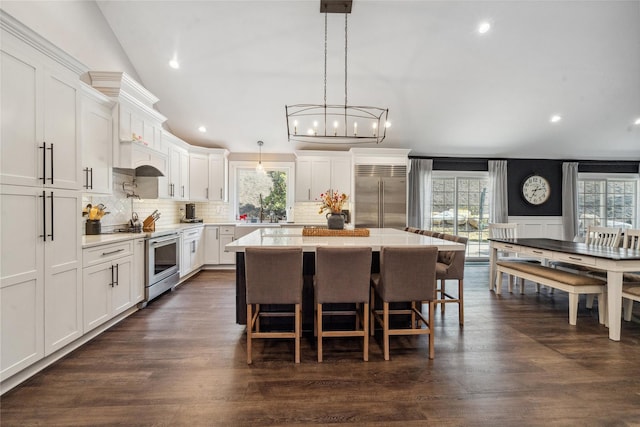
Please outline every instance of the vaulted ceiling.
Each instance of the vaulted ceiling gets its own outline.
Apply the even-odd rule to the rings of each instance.
[[[454,1],[354,0],[348,26],[348,104],[388,107],[391,126],[381,147],[410,148],[413,155],[438,156],[640,160],[640,107],[640,1]],[[263,153],[281,153],[301,149],[345,149],[350,148],[287,142],[285,104],[323,103],[324,20],[319,0],[217,1],[98,1],[98,5],[146,87],[160,99],[155,107],[167,117],[171,132],[195,145],[227,148],[233,152],[257,152],[256,140],[264,140]],[[327,102],[338,104],[344,103],[344,14],[328,15]],[[476,30],[481,22],[490,22],[491,30],[482,35]],[[167,64],[174,57],[181,63],[177,71]],[[552,115],[561,115],[562,121],[550,122]],[[198,126],[206,126],[207,133],[198,132]]]

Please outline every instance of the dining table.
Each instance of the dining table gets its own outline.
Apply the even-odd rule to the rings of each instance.
[[[498,252],[506,252],[521,255],[528,258],[534,257],[540,259],[544,265],[557,261],[606,272],[607,292],[607,310],[609,333],[609,339],[619,341],[621,336],[622,296],[623,274],[627,272],[635,272],[640,271],[640,250],[596,246],[583,243],[545,238],[514,238],[508,239],[490,238],[490,254],[489,287],[490,291],[496,289],[496,263],[498,259]]]
[[[313,306],[312,278],[315,271],[315,251],[317,247],[325,246],[338,247],[370,247],[372,251],[372,273],[379,272],[379,252],[382,247],[433,246],[437,247],[439,251],[466,251],[466,245],[451,241],[392,228],[372,228],[366,229],[368,235],[349,235],[348,230],[341,236],[304,235],[303,231],[304,227],[265,227],[256,230],[226,245],[224,250],[236,253],[236,324],[246,324],[246,286],[244,250],[251,247],[263,248],[298,247],[303,249],[303,274],[305,278],[305,283],[303,287],[303,317],[307,319],[313,319],[312,309],[309,317],[305,306]]]

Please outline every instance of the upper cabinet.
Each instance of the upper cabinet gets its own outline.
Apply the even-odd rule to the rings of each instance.
[[[113,149],[112,110],[114,103],[101,93],[89,86],[81,82],[81,114],[82,168],[83,188],[85,192],[109,194],[112,192],[112,169],[113,163],[112,159]]]
[[[189,200],[194,201],[227,201],[227,173],[228,165],[227,158],[228,154],[227,150],[219,149],[192,148],[190,152],[189,173],[189,185],[190,195]]]
[[[168,168],[168,159],[162,145],[162,123],[167,119],[152,107],[159,99],[125,73],[119,72],[100,72],[90,71],[89,75],[93,87],[117,102],[114,111],[116,134],[114,140],[114,167],[129,169],[134,169],[141,166],[152,166],[159,170],[165,176]]]
[[[296,187],[295,189],[296,201],[300,202],[309,201],[314,201],[320,197],[320,195],[330,189],[346,193],[350,193],[351,185],[351,157],[349,153],[341,152],[317,151],[302,151],[296,153]]]
[[[87,71],[86,67],[64,53],[7,15],[2,14],[1,54],[0,63],[0,84],[2,91],[0,106],[1,111],[0,182],[6,184],[47,187],[65,189],[81,189],[81,155],[79,133],[79,75]]]

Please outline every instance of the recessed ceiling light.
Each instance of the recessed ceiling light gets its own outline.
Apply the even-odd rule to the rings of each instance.
[[[173,59],[169,61],[169,66],[174,69],[179,69],[180,67],[180,65],[176,58]]]
[[[552,117],[551,115],[550,122],[552,123],[556,123],[561,121],[562,119],[563,118],[559,115],[553,115]]]
[[[478,31],[480,34],[484,34],[488,32],[491,28],[491,24],[490,23],[485,21],[485,22],[480,23],[478,27]]]
[[[205,133],[207,130],[205,126],[199,126],[198,128],[198,132],[199,130],[200,132]]]
[[[634,125],[640,125],[640,118],[637,118],[634,123]]]

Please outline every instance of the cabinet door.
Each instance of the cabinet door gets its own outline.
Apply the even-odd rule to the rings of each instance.
[[[351,160],[348,158],[333,158],[331,161],[331,189],[342,193],[351,194]]]
[[[296,160],[295,193],[295,201],[308,201],[313,200],[311,197],[311,160]]]
[[[204,234],[205,250],[205,257],[204,264],[219,264],[220,244],[220,240],[219,227],[207,226],[206,225]]]
[[[131,287],[131,298],[133,303],[138,303],[144,299],[145,283],[145,262],[146,244],[144,239],[136,239],[134,243],[133,268],[134,269]]]
[[[183,239],[182,244],[181,258],[180,273],[180,277],[183,277],[192,271],[192,245],[193,239],[187,240]]]
[[[324,193],[331,188],[330,175],[330,160],[313,159],[311,165],[311,193],[310,202],[320,198],[320,194]]]
[[[67,190],[57,190],[46,190],[45,216],[47,223],[47,241],[44,246],[45,251],[44,264],[45,296],[44,314],[45,328],[45,355],[50,354],[79,337],[83,334],[82,309],[82,276],[81,221],[78,213],[81,209],[81,197],[79,192]]]
[[[43,177],[42,162],[42,136],[41,118],[42,114],[41,101],[41,85],[38,76],[38,69],[34,64],[33,59],[20,50],[13,48],[9,42],[11,37],[2,32],[2,49],[0,61],[0,82],[2,94],[0,98],[0,137],[2,142],[0,146],[0,183],[7,184],[37,186],[43,184],[39,178]]]
[[[182,200],[189,200],[190,196],[189,179],[189,156],[187,152],[180,152],[180,189],[179,198]],[[178,190],[176,187],[176,193]]]
[[[225,246],[230,243],[234,240],[234,235],[221,235],[220,244],[220,264],[235,264],[235,252],[225,252]]]
[[[4,380],[40,359],[44,356],[44,259],[43,224],[42,191],[32,187],[4,186],[0,187],[0,231],[2,238],[0,242],[0,325],[0,380]]]
[[[99,104],[96,100],[84,96],[82,100],[82,150],[83,188],[85,192],[109,194],[112,192],[112,157],[113,147],[111,107]]]
[[[218,155],[209,155],[209,200],[214,201],[226,201],[227,199],[226,195],[225,174],[226,176],[225,157]]]
[[[189,200],[194,201],[206,201],[209,195],[209,191],[208,187],[209,183],[208,162],[208,155],[191,153],[189,156]]]
[[[201,268],[204,263],[205,249],[204,240],[201,233],[199,238],[195,239],[193,247],[194,251],[193,256],[193,269],[195,270]]]
[[[134,271],[133,266],[133,257],[131,256],[119,258],[119,259],[113,262],[115,270],[115,283],[112,289],[111,302],[111,317],[115,316],[123,312],[132,306],[133,302],[131,298],[131,289],[133,281],[133,275]]]
[[[83,309],[84,329],[85,333],[93,329],[106,321],[110,318],[111,295],[114,276],[115,273],[112,268],[112,263],[108,262],[89,267],[83,269]]]
[[[44,126],[44,140],[47,144],[47,178],[44,185],[56,188],[73,189],[79,190],[81,186],[81,151],[79,144],[78,130],[79,116],[79,80],[77,75],[63,70],[52,72],[48,67],[43,77],[44,95],[44,106],[43,110]]]

